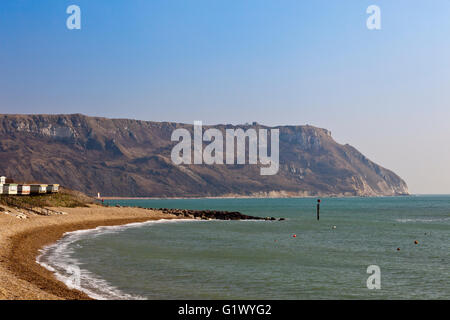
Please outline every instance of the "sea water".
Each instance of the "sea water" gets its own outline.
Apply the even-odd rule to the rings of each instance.
[[[319,222],[316,218],[316,199],[306,198],[274,199],[214,199],[132,200],[108,201],[109,205],[135,206],[159,208],[205,209],[236,211],[249,215],[283,217],[285,221],[173,221],[165,220],[67,233],[60,241],[44,249],[37,261],[54,272],[57,278],[84,291],[94,298],[117,299],[450,299],[450,196],[408,196],[402,197],[359,198],[322,198]],[[366,272],[371,264],[380,267],[380,289],[367,289],[367,279],[372,275]],[[73,282],[75,276],[79,278],[77,282]]]

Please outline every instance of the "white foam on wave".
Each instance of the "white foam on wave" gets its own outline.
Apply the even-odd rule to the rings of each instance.
[[[82,291],[92,298],[99,300],[136,300],[145,298],[140,296],[127,294],[112,285],[105,280],[85,269],[81,268],[82,263],[72,256],[74,252],[70,247],[74,243],[86,237],[96,237],[102,234],[119,232],[128,229],[163,223],[170,223],[196,221],[191,219],[160,219],[162,220],[149,221],[116,226],[101,226],[94,229],[79,230],[65,233],[62,238],[55,243],[45,247],[40,250],[41,254],[36,258],[36,262],[45,268],[54,273],[56,278],[67,285],[71,289],[76,289]],[[79,272],[79,281],[74,281],[74,266]]]
[[[450,219],[450,217],[445,217],[447,218],[409,218],[399,219],[395,219],[396,222],[403,223],[423,223],[438,222],[449,221]]]

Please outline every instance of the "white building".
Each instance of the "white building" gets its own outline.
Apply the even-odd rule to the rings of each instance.
[[[31,194],[38,194],[47,193],[47,184],[30,184],[30,188]]]
[[[3,186],[6,182],[6,178],[5,176],[1,176],[0,179],[0,194],[3,194]]]
[[[59,184],[52,184],[48,185],[46,190],[48,194],[49,193],[58,193],[59,191]]]
[[[30,195],[31,188],[30,185],[24,184],[20,184],[19,183],[18,188],[17,194],[22,195]]]
[[[6,184],[3,184],[3,189],[2,194],[16,195],[18,190],[18,184],[10,183]]]

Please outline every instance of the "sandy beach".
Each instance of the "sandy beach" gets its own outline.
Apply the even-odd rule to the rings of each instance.
[[[104,226],[119,225],[136,222],[142,222],[150,220],[167,219],[174,219],[179,218],[171,214],[165,214],[160,211],[135,208],[102,207],[97,205],[91,205],[85,208],[51,208],[55,211],[66,213],[62,214],[45,216],[37,215],[29,215],[25,218],[17,218],[21,214],[13,211],[8,214],[0,213],[0,299],[16,299],[20,300],[41,299],[90,299],[85,293],[75,290],[71,290],[64,284],[58,281],[51,272],[36,263],[36,258],[39,254],[39,249],[58,240],[67,232]]]

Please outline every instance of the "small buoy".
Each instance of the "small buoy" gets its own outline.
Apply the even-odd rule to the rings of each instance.
[[[400,251],[400,248],[397,248],[397,251]]]
[[[332,229],[336,229],[336,226],[333,226]]]
[[[294,234],[293,237],[296,238],[296,234]]]
[[[416,240],[413,242],[417,245],[419,242]]]

